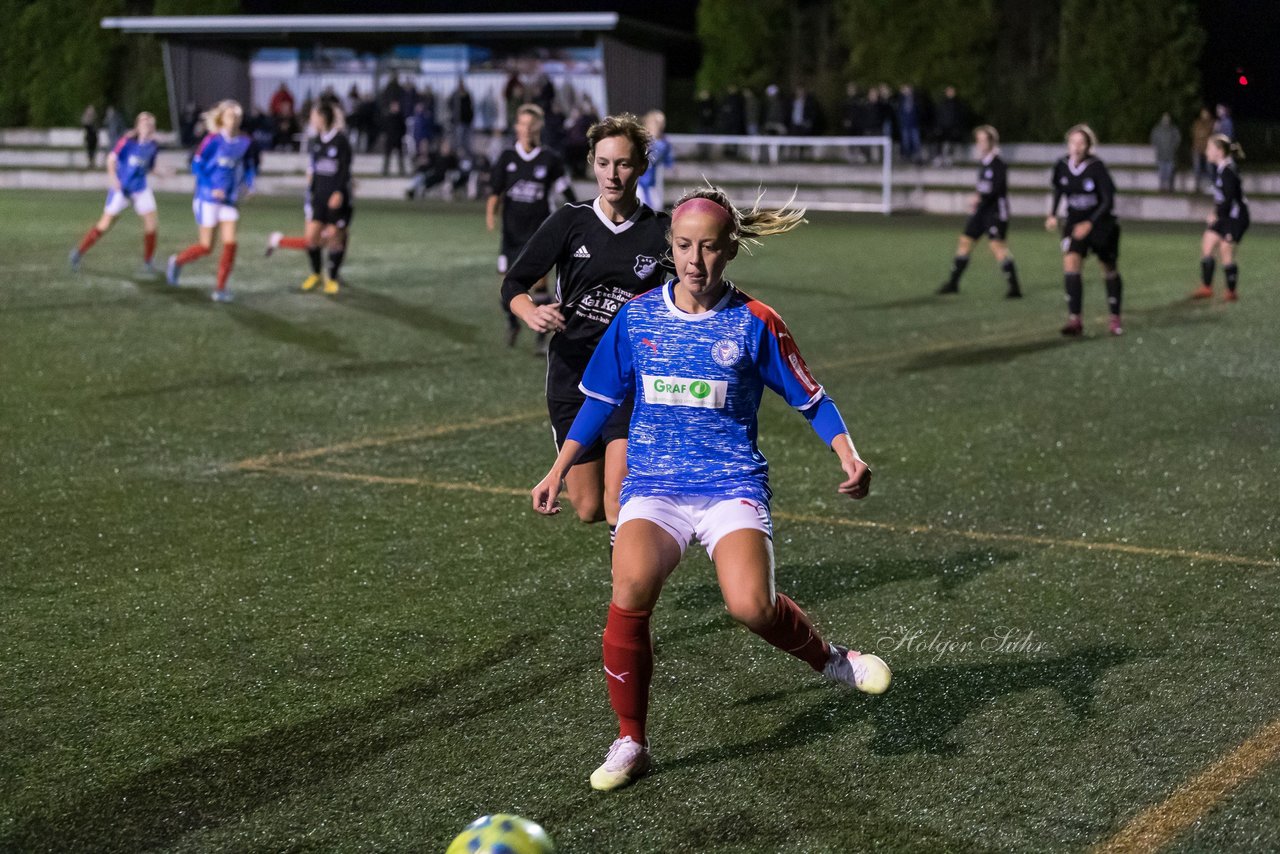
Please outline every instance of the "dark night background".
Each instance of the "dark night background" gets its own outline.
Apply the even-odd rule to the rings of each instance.
[[[1280,121],[1280,2],[1276,0],[1200,0],[1200,19],[1208,37],[1200,62],[1204,98],[1207,103],[1225,102],[1231,105],[1240,120]],[[285,2],[245,0],[243,8],[249,14],[337,14],[364,13],[553,12],[616,11],[622,15],[692,33],[697,15],[697,0],[613,0],[555,0],[551,2],[520,2],[516,0],[475,0],[466,4],[444,0],[390,0],[356,3],[333,0],[289,0]],[[695,55],[673,58],[669,70],[673,78],[692,77],[696,72],[699,58]],[[1237,83],[1241,72],[1248,78],[1247,87]]]

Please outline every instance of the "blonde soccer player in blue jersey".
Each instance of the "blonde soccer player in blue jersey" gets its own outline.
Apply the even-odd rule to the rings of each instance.
[[[554,515],[563,478],[580,451],[596,439],[609,415],[631,394],[635,394],[613,567],[613,588],[603,642],[604,666],[611,705],[619,720],[619,735],[590,779],[593,788],[610,791],[633,781],[648,771],[647,709],[653,662],[649,622],[663,585],[695,538],[713,560],[728,613],[770,644],[797,657],[828,678],[876,694],[888,688],[890,671],[880,658],[825,641],[796,602],[775,590],[768,465],[757,444],[757,413],[765,387],[771,388],[801,413],[835,454],[842,474],[838,492],[858,500],[868,494],[872,472],[858,454],[836,406],[810,372],[784,322],[771,308],[739,290],[723,273],[744,242],[787,231],[803,222],[803,210],[738,210],[721,190],[709,186],[685,195],[673,210],[670,235],[676,278],[627,302],[606,331],[586,368],[580,387],[586,399],[549,474],[531,491],[535,511]]]

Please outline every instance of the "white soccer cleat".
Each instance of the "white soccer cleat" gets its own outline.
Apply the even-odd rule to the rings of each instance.
[[[648,747],[627,736],[615,740],[611,746],[604,763],[591,774],[590,781],[592,788],[599,791],[608,791],[623,787],[641,777],[649,770],[650,760]]]
[[[277,231],[270,233],[267,247],[265,251],[265,256],[269,258],[279,246],[284,236],[282,232]]]
[[[874,654],[864,654],[830,643],[830,658],[823,671],[826,677],[852,686],[865,693],[876,695],[884,693],[889,687],[892,677],[891,671],[884,661]]]

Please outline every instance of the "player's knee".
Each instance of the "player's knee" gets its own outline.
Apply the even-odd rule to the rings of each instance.
[[[574,504],[574,509],[576,514],[580,521],[588,524],[597,523],[605,520],[606,517],[603,503],[600,501],[585,500]]]
[[[764,629],[773,623],[775,616],[775,606],[766,598],[743,597],[739,599],[726,599],[726,610],[733,619],[749,629],[755,631]]]

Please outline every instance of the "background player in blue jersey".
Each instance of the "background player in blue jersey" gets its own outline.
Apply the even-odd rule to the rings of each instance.
[[[192,170],[196,178],[193,210],[198,228],[198,241],[168,259],[167,281],[176,286],[183,266],[212,252],[215,226],[220,232],[223,248],[219,263],[216,286],[212,296],[215,302],[229,302],[232,296],[225,286],[235,262],[237,225],[239,219],[238,202],[242,187],[252,193],[255,172],[251,138],[240,132],[243,110],[236,101],[224,100],[204,114],[207,134],[198,147],[192,161]]]
[[[1224,135],[1217,134],[1209,138],[1206,148],[1206,158],[1213,171],[1214,209],[1207,218],[1207,227],[1202,236],[1201,269],[1201,286],[1191,294],[1191,299],[1205,299],[1213,296],[1214,256],[1215,250],[1222,261],[1226,288],[1225,301],[1233,302],[1237,300],[1238,267],[1235,261],[1236,250],[1250,224],[1250,214],[1237,167],[1237,160],[1243,160],[1243,149]]]
[[[665,190],[664,176],[665,170],[674,166],[673,146],[665,137],[666,118],[664,113],[658,110],[652,110],[644,115],[644,124],[652,139],[649,151],[649,166],[640,179],[638,185],[638,193],[640,201],[656,211],[663,211]]]
[[[561,483],[578,453],[598,436],[608,415],[630,394],[635,396],[613,569],[613,590],[604,637],[604,665],[611,704],[619,720],[619,736],[591,778],[593,788],[610,791],[645,774],[649,765],[646,723],[653,664],[649,620],[664,583],[693,539],[699,539],[713,561],[728,612],[753,632],[832,679],[874,694],[887,689],[891,674],[881,659],[824,641],[795,602],[775,591],[767,464],[757,445],[757,413],[765,386],[773,390],[804,415],[837,456],[844,476],[837,492],[858,499],[868,495],[871,473],[859,456],[837,408],[811,374],[785,324],[773,310],[737,289],[722,274],[743,241],[789,230],[802,221],[803,211],[785,210],[739,212],[719,189],[705,188],[686,195],[672,211],[671,244],[677,279],[627,302],[603,336],[584,373],[580,388],[587,397],[550,472],[531,492],[536,512],[557,513]]]
[[[118,215],[132,205],[143,222],[144,237],[143,266],[145,274],[154,274],[153,260],[156,246],[158,221],[156,199],[147,184],[147,175],[154,169],[158,147],[155,135],[156,125],[154,115],[148,112],[142,112],[137,115],[134,129],[120,137],[107,159],[109,190],[102,214],[97,222],[86,234],[77,248],[71,251],[69,259],[72,271],[78,270],[83,256],[113,224]]]

